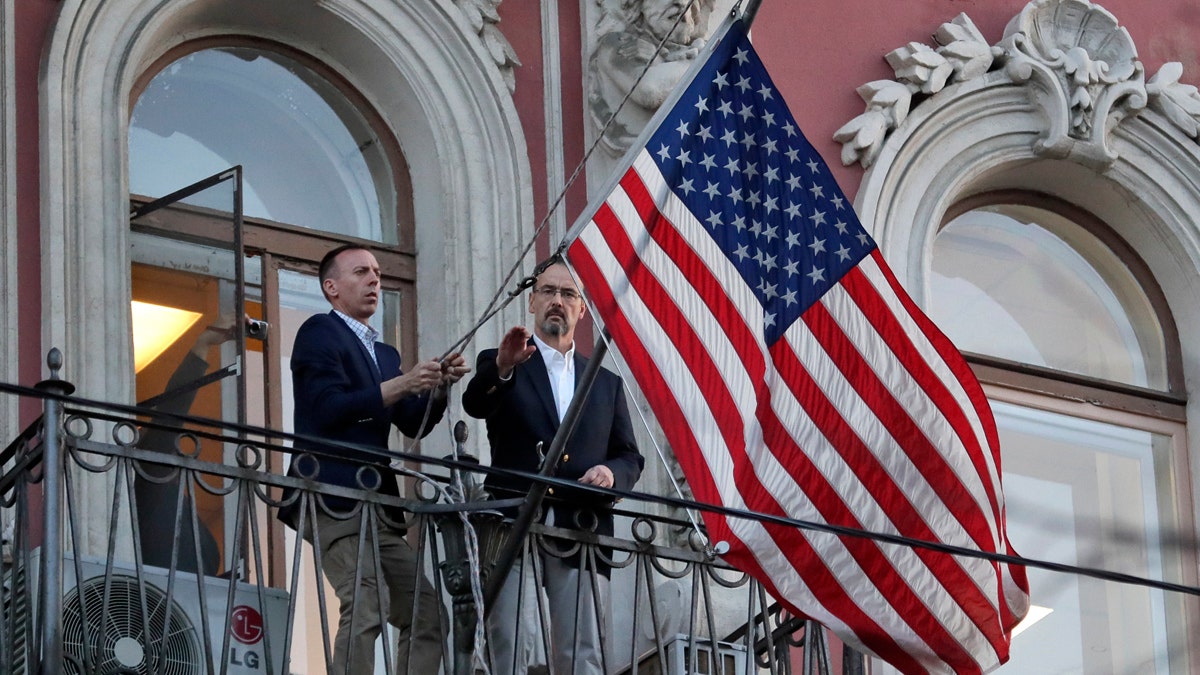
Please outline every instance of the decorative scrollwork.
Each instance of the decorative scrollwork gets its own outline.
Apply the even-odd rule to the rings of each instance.
[[[965,13],[940,28],[935,35],[936,49],[914,42],[885,55],[896,74],[895,79],[871,82],[857,88],[867,109],[835,132],[833,139],[842,144],[842,164],[858,163],[866,169],[875,163],[889,134],[905,121],[913,107],[939,95],[950,85],[993,74],[1027,89],[1033,104],[1045,115],[1048,127],[1034,149],[1041,156],[1056,158],[1067,157],[1101,170],[1117,159],[1107,139],[1120,122],[1149,107],[1190,137],[1200,141],[1200,98],[1195,87],[1180,83],[1182,65],[1168,62],[1147,84],[1133,41],[1111,13],[1087,0],[1033,0],[1010,23],[1001,42],[990,48]]]

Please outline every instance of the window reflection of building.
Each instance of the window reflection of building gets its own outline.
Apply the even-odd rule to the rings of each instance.
[[[1001,436],[1010,536],[1019,553],[1029,557],[1178,583],[1196,583],[1195,552],[1180,546],[1179,533],[1191,530],[1190,501],[1176,486],[1189,475],[1181,402],[1169,389],[1179,364],[1172,322],[1153,280],[1138,274],[1145,266],[1126,246],[1118,252],[1104,243],[1116,241],[1103,224],[1076,209],[1025,192],[1024,203],[975,199],[942,227],[933,243],[929,304],[934,319],[960,348],[979,355]],[[1177,594],[1031,568],[1032,603],[1050,611],[1016,638],[1011,660],[1000,672],[1147,672],[1171,672],[1186,667],[1186,659],[1168,648],[1188,641],[1186,604]],[[1092,388],[1093,402],[1083,403],[1066,396],[1066,383]],[[1152,410],[1154,405],[1135,405],[1139,397],[1158,403],[1161,414],[1131,414],[1118,408]]]

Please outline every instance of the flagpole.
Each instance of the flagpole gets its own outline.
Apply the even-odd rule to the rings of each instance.
[[[547,478],[553,476],[578,421],[596,378],[601,368],[601,363],[607,351],[606,335],[602,333],[597,339],[587,366],[577,384],[570,404],[544,458],[538,473],[539,477]],[[507,540],[488,579],[484,594],[485,613],[489,613],[508,575],[532,523],[533,518],[545,497],[549,486],[544,481],[535,481],[531,486],[514,520]]]

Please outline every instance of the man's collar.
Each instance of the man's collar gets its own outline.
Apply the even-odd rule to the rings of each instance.
[[[358,327],[356,332],[362,332],[374,339],[378,339],[380,333],[375,328],[356,319],[337,309],[333,309],[332,312],[344,321],[352,328]]]
[[[573,361],[575,346],[574,340],[568,352],[563,354],[534,334],[533,339],[544,359],[546,359],[555,354],[562,354],[569,362]]]

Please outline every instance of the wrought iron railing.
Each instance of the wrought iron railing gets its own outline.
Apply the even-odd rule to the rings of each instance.
[[[381,525],[397,507],[409,513],[409,536],[440,599],[436,607],[414,607],[414,612],[436,612],[445,619],[443,673],[480,673],[487,657],[479,599],[509,526],[478,487],[479,467],[458,453],[459,460],[412,457],[394,467],[408,498],[389,497],[373,490],[344,488],[281,474],[273,460],[290,451],[290,438],[280,432],[73,398],[70,385],[58,379],[56,357],[52,352],[52,377],[33,390],[7,386],[0,395],[38,396],[43,400],[43,417],[13,439],[0,458],[0,513],[6,526],[0,602],[0,673],[340,673],[333,662],[333,635],[337,628],[337,600],[324,586],[322,561],[312,545],[276,521],[278,507],[294,499],[302,514],[337,516],[361,531]],[[569,541],[585,575],[595,575],[599,562],[612,567],[610,617],[600,625],[606,673],[829,673],[830,661],[822,631],[782,611],[757,582],[716,559],[695,534],[680,540],[687,523],[651,515],[647,505],[631,494],[617,510],[620,538],[534,524],[521,549],[537,588],[541,571],[536,552],[563,555],[549,540]],[[528,672],[548,672],[549,636],[541,634]],[[394,641],[380,639],[377,672],[393,672]],[[838,655],[843,673],[862,672],[862,657]],[[360,505],[338,514],[324,505],[332,497]],[[226,461],[202,459],[201,447],[221,447]],[[519,614],[547,617],[543,598]]]

